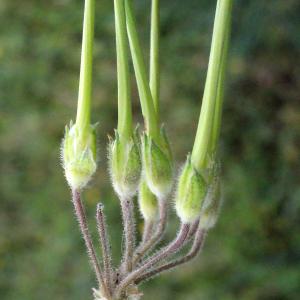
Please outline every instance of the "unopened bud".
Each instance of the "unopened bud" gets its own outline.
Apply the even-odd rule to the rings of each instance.
[[[203,204],[202,211],[201,209],[200,223],[200,227],[204,229],[208,230],[214,227],[218,219],[219,214],[222,202],[221,188],[221,184],[220,179],[219,177],[213,179],[211,184],[208,189],[207,195]]]
[[[139,184],[141,173],[141,164],[139,147],[138,143],[135,138],[132,137],[129,141],[121,138],[117,131],[115,133],[115,140],[110,142],[109,150],[110,170],[113,186],[117,194],[121,197],[133,197],[136,193]]]
[[[175,201],[175,205],[177,214],[183,223],[192,223],[198,219],[200,215],[202,206],[207,190],[207,185],[203,177],[194,167],[191,161],[190,156],[188,156],[187,160],[180,176],[179,179]]]
[[[142,181],[139,188],[139,198],[138,196],[139,204],[139,208],[141,213],[143,217],[146,221],[153,221],[157,219],[158,215],[158,204],[156,196],[152,193],[147,184],[143,179]]]
[[[160,199],[164,198],[171,191],[173,178],[173,170],[172,157],[168,141],[166,135],[162,129],[160,136],[160,142],[159,144],[146,134],[143,135],[142,140],[142,150],[143,168],[145,179],[147,183],[150,190]]]
[[[65,175],[68,182],[71,188],[76,189],[80,189],[84,187],[88,183],[95,172],[97,167],[96,160],[96,141],[95,126],[90,125],[88,129],[84,131],[80,130],[76,125],[71,122],[70,127],[66,126],[65,135],[62,145],[62,152],[63,166],[65,171]]]

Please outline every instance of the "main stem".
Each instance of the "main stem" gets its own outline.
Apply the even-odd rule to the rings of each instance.
[[[79,85],[78,106],[77,110],[76,125],[84,130],[89,126],[90,122],[90,108],[91,104],[92,84],[92,73],[93,51],[94,29],[95,4],[95,0],[85,0],[83,29],[82,47]]]

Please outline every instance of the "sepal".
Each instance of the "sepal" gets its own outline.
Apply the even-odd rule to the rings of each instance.
[[[118,131],[116,129],[115,134],[115,139],[110,141],[109,148],[109,165],[112,183],[115,190],[117,194],[121,197],[132,197],[136,194],[139,184],[141,173],[141,166],[140,151],[138,141],[137,143],[136,133],[128,140],[119,135]]]
[[[96,170],[97,166],[96,161],[96,139],[95,126],[91,125],[84,131],[78,129],[75,123],[74,126],[71,120],[70,127],[66,126],[64,139],[62,145],[62,154],[63,166],[65,171],[65,175],[68,182],[71,188],[78,189],[82,189],[91,179]]]
[[[173,175],[173,165],[171,152],[168,140],[164,132],[164,129],[162,129],[160,135],[159,142],[156,141],[151,137],[144,133],[142,137],[142,152],[143,170],[146,181],[150,190],[160,199],[165,198],[170,192],[172,187]]]
[[[177,190],[175,198],[175,206],[178,217],[181,219],[182,223],[193,223],[199,218],[204,199],[206,195],[207,189],[207,183],[203,177],[196,169],[193,165],[191,161],[190,155],[189,155],[185,164],[179,177]]]

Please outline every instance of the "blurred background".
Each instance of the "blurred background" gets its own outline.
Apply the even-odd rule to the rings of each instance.
[[[300,299],[300,159],[300,2],[296,0],[275,0],[271,1],[251,0],[235,0],[233,30],[222,131],[221,147],[225,201],[218,225],[209,235],[201,256],[194,262],[143,285],[146,300],[205,300]],[[95,283],[73,213],[69,192],[60,163],[60,145],[65,125],[75,116],[78,84],[83,6],[83,0],[55,0],[49,1],[27,0],[0,0],[0,278],[0,300],[74,300],[91,299],[91,290]],[[178,166],[183,162],[193,143],[201,103],[211,38],[215,1],[208,0],[162,1],[161,19],[162,42],[162,115],[168,131]],[[101,200],[105,203],[114,252],[114,261],[118,262],[121,245],[121,229],[119,205],[110,185],[106,157],[107,137],[116,126],[117,109],[116,71],[113,8],[113,0],[97,1],[94,74],[93,122],[100,121],[98,133],[100,160],[97,175],[84,196],[91,226],[95,235],[94,213],[96,204]],[[140,32],[147,59],[148,53],[150,0],[138,0],[136,6]],[[141,116],[134,79],[132,83],[135,120],[141,123]],[[176,229],[176,216],[172,213],[167,239],[171,239]],[[142,222],[139,218],[137,227],[141,230]]]

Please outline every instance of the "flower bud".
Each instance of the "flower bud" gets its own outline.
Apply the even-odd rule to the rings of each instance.
[[[146,134],[143,135],[142,140],[142,152],[143,168],[145,179],[151,192],[156,195],[157,198],[161,199],[165,197],[170,191],[172,187],[173,172],[172,157],[168,141],[163,129],[162,130],[160,136],[160,142],[159,144]]]
[[[208,230],[214,227],[217,221],[222,201],[221,191],[221,187],[220,178],[218,177],[213,179],[211,184],[208,189],[207,195],[203,204],[200,217],[200,227],[204,229]]]
[[[139,196],[138,198],[140,211],[143,217],[146,221],[153,221],[157,219],[158,215],[158,205],[156,197],[150,190],[148,187],[147,183],[143,180],[142,179],[139,189]]]
[[[175,200],[175,206],[177,214],[183,223],[192,223],[198,219],[200,215],[201,209],[207,190],[207,185],[204,179],[200,173],[195,169],[191,162],[190,156],[188,156],[187,160],[179,178],[178,186],[176,195]]]
[[[66,126],[65,135],[62,145],[62,152],[63,166],[65,171],[65,175],[68,182],[71,188],[76,189],[80,189],[84,187],[88,183],[95,172],[97,167],[96,160],[96,142],[95,125],[90,125],[88,129],[84,131],[80,130],[76,125],[71,122],[70,127]]]
[[[121,197],[133,197],[137,191],[140,179],[141,171],[141,164],[139,148],[138,144],[135,138],[132,138],[129,140],[122,139],[117,131],[115,131],[115,140],[110,142],[109,150],[110,170],[113,186],[117,194]]]

